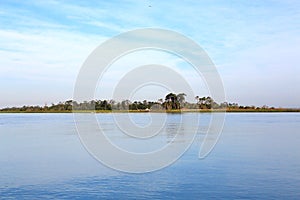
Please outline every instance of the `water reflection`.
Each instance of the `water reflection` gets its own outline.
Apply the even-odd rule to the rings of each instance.
[[[300,199],[299,187],[300,183],[300,133],[300,114],[285,114],[229,114],[226,119],[224,131],[219,142],[212,153],[203,160],[199,161],[197,157],[199,146],[197,142],[173,165],[157,172],[135,175],[115,171],[105,167],[91,157],[82,146],[76,134],[72,116],[67,114],[28,114],[0,114],[0,169],[0,196],[4,199],[10,198],[21,199],[124,199],[132,198],[139,199],[198,199],[205,198],[248,199]],[[173,114],[163,133],[156,142],[162,145],[172,140],[175,136],[174,132],[177,130],[183,142],[193,128],[192,114],[184,116],[188,123],[177,124],[180,120]],[[112,139],[122,144],[126,144],[128,139],[119,133],[117,129],[110,120],[111,116],[102,114],[96,117],[103,121],[102,128],[107,130]],[[202,132],[210,117],[208,113],[200,116],[200,126],[204,126],[198,131],[198,136],[205,136]]]

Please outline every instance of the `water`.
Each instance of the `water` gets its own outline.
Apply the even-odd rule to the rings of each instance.
[[[104,199],[213,199],[217,198],[234,199],[300,199],[300,113],[228,113],[226,117],[224,129],[219,141],[209,156],[202,160],[198,160],[199,144],[197,138],[192,146],[176,163],[159,171],[143,174],[129,174],[116,171],[102,165],[88,154],[81,144],[76,132],[72,114],[0,114],[0,198],[35,199],[87,199],[91,198]],[[98,119],[110,120],[109,114],[97,114]],[[132,114],[133,118],[141,119],[146,116],[142,114]],[[122,145],[123,137],[114,137],[115,141]],[[168,115],[168,120],[174,120],[179,115]],[[117,131],[108,126],[104,128],[113,133]],[[209,119],[210,114],[203,114],[202,119]],[[193,117],[193,112],[184,116]],[[161,143],[167,140],[163,137]],[[176,125],[176,119],[172,124]]]

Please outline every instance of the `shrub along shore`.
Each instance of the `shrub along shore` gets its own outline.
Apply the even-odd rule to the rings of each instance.
[[[129,113],[144,113],[148,112],[155,113],[190,113],[192,112],[209,113],[225,112],[232,113],[260,113],[265,113],[292,112],[300,112],[300,109],[286,108],[281,108],[277,109],[268,110],[262,109],[254,109],[256,110],[248,109],[220,109],[212,109],[208,110],[204,109],[199,109],[179,110],[175,110],[167,111],[169,110],[155,111],[134,110],[125,110],[107,111],[101,110],[93,111],[89,110],[73,111],[2,111],[1,109],[0,113],[28,113]]]
[[[124,100],[120,102],[116,102],[115,100],[94,100],[81,102],[77,102],[73,100],[69,100],[64,102],[60,102],[56,104],[52,103],[51,105],[37,106],[27,106],[25,105],[21,107],[8,107],[0,109],[0,113],[70,113],[74,112],[79,113],[104,113],[119,112],[117,113],[134,112],[138,113],[142,112],[175,113],[198,112],[300,112],[300,108],[277,108],[264,105],[260,107],[256,106],[243,106],[233,103],[224,102],[220,103],[215,102],[211,97],[203,97],[195,96],[196,103],[186,102],[184,93],[175,94],[170,92],[164,99],[159,99],[156,101],[134,101]]]

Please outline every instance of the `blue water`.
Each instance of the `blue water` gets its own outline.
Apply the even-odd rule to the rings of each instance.
[[[72,114],[0,114],[0,198],[33,199],[134,199],[270,199],[300,199],[300,113],[228,113],[226,117],[224,128],[217,144],[209,156],[202,160],[198,160],[199,144],[197,138],[190,149],[176,162],[170,166],[159,171],[143,174],[131,174],[116,171],[104,166],[94,159],[83,147],[77,135]],[[97,114],[98,120],[107,119],[109,114]],[[135,117],[143,118],[142,114],[131,114]],[[204,119],[209,118],[211,114],[203,114]],[[171,121],[177,115],[169,115]],[[194,114],[190,112],[189,117]]]

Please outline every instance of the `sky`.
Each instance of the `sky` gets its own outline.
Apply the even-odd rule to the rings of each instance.
[[[244,105],[287,107],[300,107],[300,1],[296,0],[243,0],[216,0],[206,1],[202,0],[192,1],[181,0],[177,1],[142,0],[114,1],[67,1],[51,0],[39,1],[29,0],[25,1],[7,0],[0,0],[0,107],[28,105],[44,105],[72,99],[75,81],[81,67],[88,56],[95,48],[108,39],[126,31],[142,28],[158,28],[172,30],[180,33],[195,41],[205,50],[214,63],[222,79],[226,95],[226,100]],[[160,62],[175,68],[187,78],[196,92],[200,95],[205,95],[205,85],[192,72],[189,66],[174,56],[156,52],[139,52],[124,59],[111,68],[103,84],[99,86],[98,98],[110,98],[110,92],[113,86],[131,66],[141,64],[143,60],[150,64],[152,56],[154,62]],[[154,100],[159,98],[168,91],[157,88],[148,88],[136,94],[136,98],[146,97]],[[156,89],[161,92],[148,92]]]

